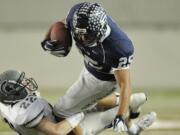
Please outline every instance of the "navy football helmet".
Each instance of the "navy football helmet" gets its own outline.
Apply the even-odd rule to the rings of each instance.
[[[94,44],[95,42],[99,42],[102,36],[103,37],[105,35],[107,28],[107,16],[105,11],[99,4],[95,3],[84,2],[75,12],[73,18],[73,26],[72,33],[74,37],[75,41],[86,46]]]
[[[0,102],[1,102],[5,104],[14,104],[23,99],[30,93],[36,91],[38,88],[37,84],[33,78],[25,78],[25,73],[21,71],[12,70],[8,70],[0,74]]]

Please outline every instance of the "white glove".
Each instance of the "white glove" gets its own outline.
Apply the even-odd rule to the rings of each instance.
[[[80,113],[78,113],[74,115],[67,118],[66,119],[70,124],[72,128],[75,128],[81,121],[84,117],[84,113],[82,112]]]
[[[122,116],[116,116],[112,124],[113,126],[114,131],[120,133],[128,131],[126,124],[125,124],[123,119]]]

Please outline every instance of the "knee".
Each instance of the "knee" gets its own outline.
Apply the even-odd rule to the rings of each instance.
[[[143,104],[147,101],[147,97],[145,93],[135,93],[131,95],[130,103],[130,107],[131,109],[135,109],[136,110],[137,109]]]

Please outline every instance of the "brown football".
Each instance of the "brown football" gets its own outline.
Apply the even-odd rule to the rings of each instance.
[[[52,25],[50,35],[51,40],[58,40],[64,44],[65,46],[65,47],[69,48],[67,47],[72,46],[72,37],[70,31],[66,28],[64,23],[62,22],[56,22],[56,23]]]

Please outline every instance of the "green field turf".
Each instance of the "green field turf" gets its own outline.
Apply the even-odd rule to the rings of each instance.
[[[180,89],[174,90],[158,90],[155,89],[151,90],[144,91],[148,96],[148,102],[143,106],[142,110],[142,114],[144,114],[150,111],[155,111],[157,114],[158,119],[163,120],[171,120],[180,121]],[[64,89],[60,88],[62,89],[49,89],[41,90],[41,96],[48,100],[49,102],[53,104],[58,98],[59,96],[64,94],[65,92],[65,87]],[[169,129],[165,130],[158,130],[152,131],[152,130],[144,132],[143,135],[151,135],[149,134],[158,135],[179,135],[180,133],[180,129],[172,130],[174,129]],[[8,131],[10,130],[8,126],[6,125],[0,120],[0,133],[5,132],[3,131]],[[108,135],[112,134],[112,131],[106,131],[105,133],[101,133],[101,135],[106,134],[104,135]],[[141,90],[135,90],[132,92],[141,92]]]

